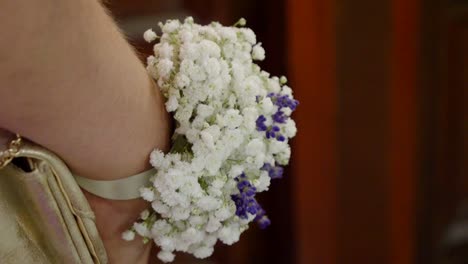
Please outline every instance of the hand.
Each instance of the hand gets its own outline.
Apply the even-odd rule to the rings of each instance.
[[[146,264],[149,262],[150,254],[153,243],[143,244],[142,239],[138,236],[132,241],[126,241],[122,239],[121,234],[130,227],[138,217],[140,213],[148,207],[149,203],[141,199],[137,199],[125,201],[108,200],[94,195],[88,192],[83,190],[85,195],[89,202],[91,207],[95,213],[96,217],[96,224],[101,237],[104,243],[110,264]]]

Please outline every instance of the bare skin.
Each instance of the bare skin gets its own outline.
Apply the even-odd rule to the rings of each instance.
[[[139,173],[149,168],[148,156],[152,149],[157,148],[168,151],[170,134],[169,117],[164,108],[162,96],[132,49],[98,1],[94,0],[54,0],[34,1],[18,0],[14,1],[0,1],[0,31],[3,35],[0,39],[0,129],[0,141],[5,141],[8,132],[15,132],[55,152],[64,159],[74,173],[93,179],[110,180],[122,178]],[[120,235],[148,204],[139,199],[127,201],[111,201],[85,193],[97,217],[97,224],[110,258],[110,263],[148,263],[150,247],[142,245],[140,241],[126,242],[120,239]]]

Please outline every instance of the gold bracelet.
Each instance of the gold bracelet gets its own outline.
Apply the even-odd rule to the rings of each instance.
[[[7,150],[0,152],[0,169],[1,169],[7,166],[16,156],[20,149],[21,143],[22,143],[22,139],[20,135],[16,133],[16,138],[12,140],[11,141]]]

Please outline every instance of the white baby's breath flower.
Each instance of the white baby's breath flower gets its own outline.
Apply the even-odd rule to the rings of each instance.
[[[172,252],[166,251],[160,251],[157,256],[160,260],[166,263],[174,261],[175,256]]]
[[[194,253],[194,256],[200,259],[203,259],[208,257],[212,255],[214,250],[213,247],[202,246],[202,247],[197,248]]]
[[[218,45],[214,42],[210,40],[205,40],[207,39],[200,41],[199,47],[200,53],[208,55],[209,57],[218,58],[220,57],[220,51],[221,51]]]
[[[181,23],[177,20],[170,20],[162,27],[162,31],[165,33],[171,33],[179,28],[180,24]]]
[[[216,209],[220,207],[220,201],[213,197],[209,196],[205,196],[201,198],[200,198],[197,203],[197,206],[203,210],[207,211],[211,211]]]
[[[199,104],[197,107],[197,112],[198,116],[205,117],[207,117],[213,114],[214,110],[214,108],[212,106],[204,104]]]
[[[266,171],[262,171],[262,172],[258,180],[254,181],[254,185],[257,189],[258,192],[262,192],[268,190],[268,188],[270,185],[271,178]]]
[[[262,139],[258,138],[254,138],[256,139],[252,139],[246,146],[245,151],[246,155],[253,156],[255,156],[261,153],[264,153],[265,151],[265,145]]]
[[[141,212],[140,217],[142,220],[146,220],[150,215],[150,214],[149,210],[143,210],[145,211]]]
[[[237,41],[236,40],[237,38],[235,29],[231,28],[229,28],[223,27],[218,30],[219,33],[222,38],[227,40],[231,42]]]
[[[193,168],[193,164],[192,166],[193,172],[195,177],[190,177],[190,178],[186,180],[186,182],[183,186],[179,188],[179,191],[185,193],[189,196],[193,198],[200,198],[202,195],[203,191],[199,183],[196,178],[197,171],[194,169]]]
[[[210,175],[215,175],[220,169],[222,165],[223,160],[221,156],[219,154],[215,153],[210,153],[208,157],[206,158],[211,161],[205,164],[207,165],[205,167],[207,171]]]
[[[253,47],[252,54],[252,58],[255,60],[259,60],[261,61],[265,59],[265,51],[260,42]]]
[[[213,138],[211,134],[204,130],[200,132],[200,135],[203,141],[209,149],[214,149],[214,142]]]
[[[212,125],[203,130],[203,132],[205,132],[209,134],[212,138],[214,142],[217,142],[220,136],[221,132],[220,127],[218,125],[214,124],[215,125]]]
[[[204,224],[207,220],[206,221],[207,217],[205,216],[198,215],[194,215],[190,217],[189,222],[192,226],[200,226]]]
[[[205,236],[204,232],[200,231],[193,227],[190,227],[180,234],[180,238],[192,244],[195,244],[200,242],[203,241],[203,240]]]
[[[182,72],[186,72],[187,67],[184,67],[184,63],[192,62],[198,58],[200,54],[199,55],[198,49],[196,44],[189,42],[187,42],[180,46],[180,53],[179,57],[181,61],[181,67],[180,71]]]
[[[187,75],[180,73],[176,76],[175,82],[177,86],[177,88],[182,89],[186,87],[190,84],[190,80]]]
[[[201,135],[200,134],[200,130],[195,128],[189,128],[185,134],[185,135],[188,141],[194,143],[198,141]]]
[[[202,82],[206,80],[207,79],[207,75],[205,69],[202,68],[201,65],[195,65],[191,65],[193,66],[188,69],[188,74],[191,79],[196,82]]]
[[[281,110],[286,116],[290,116],[292,114],[292,110],[288,107],[284,107],[286,108],[282,108]]]
[[[194,20],[192,16],[189,16],[185,18],[184,23],[189,24],[193,24],[194,22]]]
[[[269,91],[272,92],[276,93],[280,91],[281,89],[281,87],[279,81],[277,77],[275,77],[271,79],[268,79],[268,86],[267,86]]]
[[[162,44],[159,48],[159,55],[161,59],[171,59],[173,55],[173,46],[167,43],[162,43]]]
[[[218,235],[220,240],[225,244],[227,245],[231,245],[238,241],[240,236],[240,232],[238,226],[238,224],[231,224],[233,225],[225,226],[218,231]]]
[[[163,251],[171,252],[175,250],[176,246],[176,240],[174,237],[166,235],[162,235],[158,240],[158,243],[161,248],[162,252]]]
[[[189,241],[185,241],[181,239],[178,239],[176,242],[175,246],[177,251],[186,252],[193,254],[191,250],[190,252],[189,249],[192,245],[193,246]]]
[[[285,135],[289,138],[291,138],[295,136],[297,131],[296,125],[294,120],[290,119],[289,118],[286,122],[285,127],[284,125]]]
[[[162,44],[163,43],[158,43],[153,45],[153,49],[154,57],[159,58],[159,52],[160,54],[159,50]],[[156,77],[155,79],[157,79]]]
[[[281,94],[285,95],[292,96],[292,90],[288,85],[287,87],[286,85],[282,87]]]
[[[135,236],[135,232],[130,230],[128,230],[122,233],[122,239],[124,239],[126,241],[130,241],[134,240]]]
[[[149,29],[145,31],[143,36],[145,41],[149,43],[154,41],[157,37],[157,34],[151,29]]]
[[[175,96],[171,96],[167,101],[165,104],[168,112],[172,112],[176,110],[177,110],[178,106],[179,106],[177,98]]]
[[[285,76],[281,76],[280,79],[280,83],[283,85],[287,83],[287,78]]]
[[[247,107],[242,110],[244,118],[244,122],[243,124],[246,129],[246,133],[250,133],[255,129],[256,125],[256,121],[259,115],[257,109],[253,107]]]
[[[180,38],[184,44],[185,43],[191,42],[194,36],[193,37],[193,33],[188,30],[183,30],[179,32],[180,36]]]
[[[173,68],[173,63],[171,60],[167,59],[161,59],[157,65],[157,68],[158,74],[160,78],[167,78],[170,76],[168,76],[171,71]]]
[[[161,201],[160,200],[156,200],[152,202],[152,207],[154,211],[162,215],[166,215],[170,212],[170,208],[165,204]]]
[[[240,126],[243,120],[242,116],[240,115],[239,110],[235,109],[228,109],[225,116],[226,124],[228,127],[232,129]]]
[[[148,237],[150,236],[150,232],[147,226],[143,223],[134,223],[133,227],[136,233],[141,236],[144,237]]]
[[[281,152],[290,147],[289,146],[286,142],[276,141],[278,140],[272,140],[269,145],[269,152],[273,154],[276,154]]]
[[[232,203],[228,205],[225,205],[217,210],[215,213],[215,217],[219,222],[224,221],[233,216],[235,212],[235,208]]]
[[[254,157],[253,164],[255,168],[255,169],[259,169],[263,166],[265,162],[265,158],[266,156],[264,152],[260,152],[255,156]]]
[[[179,206],[172,208],[172,217],[177,221],[181,220],[185,220],[189,218],[190,214],[190,210],[188,208],[184,208],[180,206]]]
[[[165,220],[157,220],[153,225],[151,231],[153,237],[156,237],[168,234],[172,229],[172,226]]]
[[[245,18],[240,18],[238,22],[237,22],[239,26],[245,26],[247,22]]]
[[[200,28],[200,35],[202,35],[204,39],[205,39],[217,42],[221,39],[220,38],[217,32],[213,27],[214,22],[212,25],[213,26],[204,27]]]
[[[273,113],[274,107],[273,103],[269,97],[264,97],[266,98],[262,99],[261,104],[260,104],[264,113],[266,114],[270,114]]]
[[[291,153],[291,150],[289,146],[287,146],[284,150],[278,153],[277,154],[277,160],[278,164],[283,165],[287,165],[289,161]]]
[[[251,29],[247,28],[242,28],[240,30],[245,40],[251,44],[252,45],[254,45],[256,42],[256,36],[254,32]]]
[[[169,164],[166,159],[165,160],[164,153],[160,150],[156,149],[150,153],[150,161],[151,165],[157,169],[167,167]]]
[[[236,165],[232,166],[230,171],[229,174],[230,177],[233,178],[237,177],[242,174],[243,170],[244,172],[244,167],[241,165]]]
[[[208,74],[208,76],[213,77],[217,77],[220,73],[220,65],[217,59],[213,58],[211,58],[206,61],[206,63],[205,68]]]
[[[216,197],[220,197],[224,194],[223,193],[221,188],[218,188],[212,185],[212,186],[209,187],[207,191],[209,195],[211,195]]]
[[[178,167],[174,168],[171,168],[167,171],[165,179],[166,182],[170,189],[175,191],[183,185],[185,181],[185,176],[186,176],[183,170],[182,170]],[[184,194],[179,194],[182,195]]]
[[[236,47],[234,43],[226,43],[223,47],[222,45],[222,49],[225,57],[229,59],[233,58],[233,57],[235,53]]]
[[[203,157],[199,156],[198,157],[194,157],[194,158],[192,161],[192,169],[194,173],[196,173],[200,172],[205,168],[207,160]],[[196,191],[197,195],[194,194],[193,196],[200,196],[198,195],[200,192],[198,187],[196,190],[192,189],[190,190]]]
[[[143,187],[139,189],[140,195],[143,199],[149,202],[151,202],[155,199],[154,195],[154,191],[152,189],[145,187]]]
[[[214,247],[214,246],[218,240],[218,239],[216,235],[217,234],[208,234],[210,235],[206,235],[203,240],[203,244],[208,247]]]
[[[151,186],[140,189],[142,198],[151,202],[151,210],[142,212],[139,218],[146,222],[136,222],[124,238],[137,234],[151,240],[162,249],[158,256],[164,262],[174,261],[174,251],[183,251],[201,258],[210,257],[217,240],[229,245],[238,241],[240,235],[256,217],[252,214],[239,212],[235,205],[246,201],[233,201],[237,196],[243,199],[242,192],[251,187],[257,192],[268,190],[271,178],[269,173],[274,173],[277,166],[287,164],[292,153],[287,141],[296,134],[296,126],[290,116],[297,103],[292,97],[292,91],[286,84],[286,77],[272,77],[253,62],[265,59],[265,51],[250,28],[242,28],[246,20],[240,19],[234,27],[225,27],[216,22],[206,26],[198,25],[189,17],[182,23],[177,20],[169,20],[160,24],[163,33],[153,48],[154,54],[147,59],[147,71],[154,78],[166,100],[165,107],[168,112],[174,112],[175,130],[173,137],[173,149],[167,154],[155,149],[150,155],[150,164],[158,170],[151,179]],[[152,41],[156,38],[155,33],[150,30],[144,33],[145,40]],[[246,188],[238,187],[239,182],[248,182]]]
[[[153,66],[153,65],[155,61],[155,57],[152,55],[151,55],[147,57],[147,63],[149,66]]]

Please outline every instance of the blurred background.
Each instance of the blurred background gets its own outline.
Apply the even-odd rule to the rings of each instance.
[[[216,263],[385,264],[411,264],[468,263],[468,209],[467,136],[468,40],[468,0],[143,0],[107,0],[106,4],[131,42],[141,53],[143,58],[152,50],[152,46],[143,42],[141,35],[148,28],[157,28],[157,22],[170,18],[183,18],[190,15],[200,24],[215,20],[230,26],[244,16],[267,51],[267,59],[261,65],[274,75],[287,75],[296,97],[301,103],[295,117],[300,131],[293,142],[293,156],[284,179],[273,182],[269,192],[259,197],[273,222],[269,229],[262,231],[253,225],[233,247],[217,245],[214,257],[201,262],[188,256],[179,256],[176,263]]]

